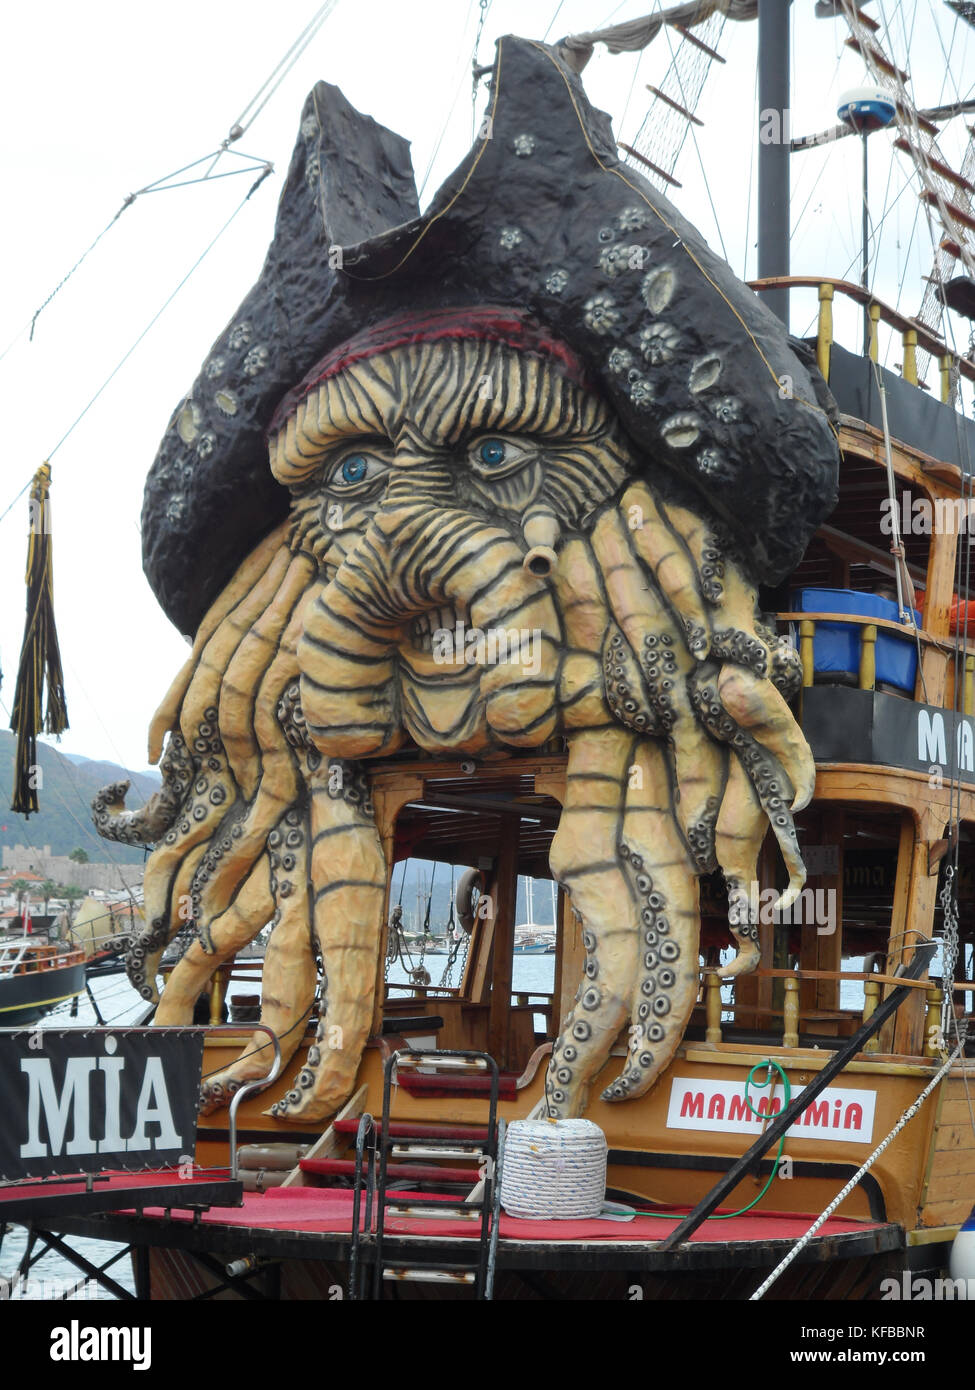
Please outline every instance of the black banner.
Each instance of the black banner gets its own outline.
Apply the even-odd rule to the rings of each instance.
[[[204,1031],[145,1029],[0,1030],[0,1180],[117,1170],[135,1170],[173,1165],[194,1153]]]
[[[975,784],[975,718],[886,693],[823,685],[802,690],[802,728],[817,762],[856,762],[895,767],[923,773],[931,778],[934,786],[957,776],[964,783]]]

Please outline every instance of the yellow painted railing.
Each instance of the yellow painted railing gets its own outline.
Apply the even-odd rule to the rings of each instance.
[[[956,357],[941,338],[923,325],[909,318],[874,296],[862,286],[841,279],[795,276],[778,276],[749,281],[750,288],[757,291],[785,288],[816,288],[819,296],[819,313],[817,337],[817,363],[824,378],[829,379],[830,354],[833,342],[833,302],[837,292],[867,309],[869,329],[869,357],[876,362],[879,355],[878,334],[881,321],[900,333],[902,346],[902,375],[910,384],[918,385],[916,354],[919,348],[935,357],[939,363],[941,401],[948,402],[951,398],[951,372],[955,368],[970,381],[975,381],[975,363],[966,358]]]
[[[814,684],[814,643],[817,624],[824,623],[856,627],[860,629],[860,651],[857,675],[859,689],[874,690],[876,681],[876,643],[879,631],[890,632],[905,640],[918,641],[924,646],[938,646],[944,649],[945,645],[922,630],[915,633],[913,629],[891,620],[856,614],[819,612],[781,612],[775,615],[780,625],[786,623],[797,624],[799,629],[799,652],[802,669],[802,685],[807,688]],[[962,698],[962,713],[968,716],[975,714],[975,653],[966,649],[963,673]]]
[[[782,1019],[782,1047],[798,1048],[800,1031],[812,1031],[802,1026],[825,1016],[820,1011],[806,1012],[800,1006],[800,985],[805,981],[861,981],[864,987],[864,1003],[858,1020],[855,1010],[839,1009],[829,1012],[828,1017],[840,1021],[844,1019],[865,1023],[873,1016],[880,1001],[883,987],[904,985],[925,991],[927,1004],[926,1038],[934,1038],[933,1026],[940,1021],[942,992],[927,979],[916,981],[874,973],[811,970],[758,969],[755,973],[758,978],[782,979],[784,983],[783,1007],[771,1007],[750,1002],[740,1004],[722,1001],[721,987],[724,982],[712,968],[702,971],[702,986],[707,1042],[716,1045],[723,1041],[722,1014],[738,1010],[749,1016],[768,1016]],[[865,1052],[879,1051],[879,1040],[874,1036],[865,1046]],[[938,1055],[929,1042],[925,1049],[925,1056]]]

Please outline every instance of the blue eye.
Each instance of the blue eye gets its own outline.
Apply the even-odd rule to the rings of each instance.
[[[371,486],[389,472],[389,463],[386,459],[369,453],[355,452],[346,455],[335,462],[326,478],[326,486],[337,492],[357,492]]]
[[[365,456],[358,454],[354,454],[345,459],[340,470],[340,477],[345,483],[352,484],[359,482],[365,477],[368,465]]]
[[[490,467],[496,467],[504,462],[507,457],[507,450],[504,442],[498,439],[488,439],[481,444],[479,450],[479,457],[482,463]]]

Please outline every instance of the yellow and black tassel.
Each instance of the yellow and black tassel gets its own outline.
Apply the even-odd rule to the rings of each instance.
[[[14,775],[14,794],[10,810],[30,816],[39,810],[37,794],[37,736],[41,731],[58,735],[68,727],[62,667],[53,609],[53,576],[49,492],[51,476],[50,466],[46,461],[35,473],[30,494],[30,529],[26,572],[27,600],[25,627],[10,726],[17,736]],[[42,718],[42,708],[45,680],[47,687],[47,706]]]

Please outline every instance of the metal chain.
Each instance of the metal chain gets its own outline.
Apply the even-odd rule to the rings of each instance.
[[[942,982],[944,994],[942,1005],[942,1032],[945,1040],[952,1035],[954,1021],[953,1000],[953,989],[958,958],[959,936],[957,909],[957,896],[954,890],[955,867],[949,860],[945,867],[944,883],[939,896],[943,913]]]

